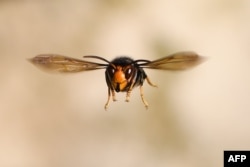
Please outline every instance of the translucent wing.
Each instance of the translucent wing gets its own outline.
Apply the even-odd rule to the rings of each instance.
[[[59,72],[70,73],[85,71],[91,70],[102,69],[106,67],[108,65],[106,64],[102,64],[88,61],[82,60],[77,59],[64,56],[60,55],[52,54],[42,54],[28,60],[30,61],[30,62],[39,67],[46,70],[51,71]]]
[[[140,66],[140,67],[153,69],[172,70],[184,70],[199,64],[200,63],[205,59],[194,52],[177,52],[177,53],[152,61],[146,60],[135,60],[137,61]],[[139,63],[140,62],[145,62],[143,63]]]

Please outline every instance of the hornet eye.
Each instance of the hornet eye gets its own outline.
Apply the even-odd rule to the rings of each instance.
[[[132,72],[132,68],[130,67],[126,69],[125,72],[125,76],[127,79],[131,77]]]
[[[111,70],[112,75],[113,74],[115,73],[115,69],[113,67]]]

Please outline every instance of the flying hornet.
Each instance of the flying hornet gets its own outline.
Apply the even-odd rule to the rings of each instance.
[[[56,71],[62,73],[72,73],[103,69],[106,69],[105,74],[106,82],[108,89],[108,97],[107,101],[104,107],[106,111],[108,107],[111,99],[116,102],[115,92],[126,92],[126,97],[125,101],[129,102],[131,93],[134,87],[140,87],[140,93],[141,99],[146,108],[148,108],[148,103],[144,97],[143,90],[143,84],[146,79],[148,84],[154,87],[158,87],[154,84],[153,84],[145,72],[144,69],[171,70],[184,70],[194,66],[202,62],[205,59],[194,52],[187,51],[183,52],[178,52],[171,55],[160,58],[152,61],[144,59],[140,59],[134,60],[132,58],[124,56],[125,57],[118,57],[110,61],[109,61],[104,58],[99,56],[91,55],[84,56],[82,57],[86,60],[82,60],[65,56],[56,54],[45,54],[37,55],[36,57],[29,59],[31,63],[38,66],[50,71]],[[99,63],[92,61],[87,61],[86,59],[97,59],[102,61],[105,63]]]

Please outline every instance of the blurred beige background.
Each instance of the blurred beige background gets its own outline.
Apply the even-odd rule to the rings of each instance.
[[[68,167],[75,166],[98,167],[126,167],[130,166],[156,167],[200,167],[223,166],[223,150],[240,149],[250,149],[250,47],[250,1],[244,0],[176,0],[172,1],[154,0],[143,1],[139,0],[59,0],[1,0],[0,5],[0,78],[0,167]],[[150,106],[149,110],[145,110],[139,95],[139,89],[133,90],[130,104],[124,102],[125,94],[117,94],[118,101],[110,104],[109,111],[105,111],[103,107],[107,97],[107,89],[103,70],[67,75],[48,74],[34,67],[26,59],[42,53],[56,53],[78,58],[91,54],[102,56],[109,60],[120,55],[127,55],[137,59],[143,58],[152,60],[176,52],[186,50],[191,50],[209,58],[206,62],[191,70],[183,72],[169,72],[146,70],[152,81],[157,84],[159,88],[150,87],[145,82],[144,91]]]

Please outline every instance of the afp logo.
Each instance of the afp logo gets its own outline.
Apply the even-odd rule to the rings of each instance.
[[[224,167],[250,167],[250,151],[224,151]]]

